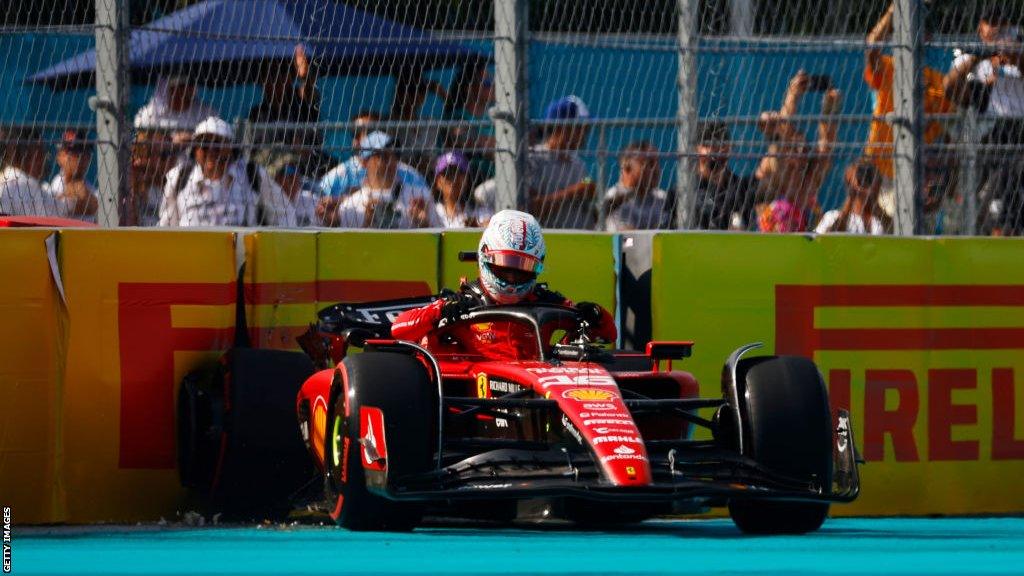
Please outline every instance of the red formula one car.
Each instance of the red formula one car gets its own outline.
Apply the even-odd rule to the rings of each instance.
[[[849,502],[858,496],[859,484],[850,417],[844,410],[830,411],[825,385],[814,363],[802,357],[745,357],[757,344],[740,347],[724,364],[721,397],[701,398],[695,377],[672,366],[691,354],[691,342],[651,342],[644,352],[609,352],[589,341],[587,324],[574,309],[549,305],[483,307],[472,311],[459,323],[512,322],[530,336],[534,353],[526,358],[486,359],[449,342],[452,353],[434,354],[415,343],[390,339],[390,321],[401,311],[430,302],[420,299],[355,305],[339,304],[321,311],[319,325],[301,340],[307,353],[237,349],[228,353],[214,373],[189,375],[179,395],[179,454],[183,481],[221,509],[237,513],[276,510],[318,502],[337,524],[353,529],[407,530],[417,525],[424,513],[508,520],[528,507],[588,525],[633,522],[658,515],[698,512],[725,505],[740,530],[752,533],[802,533],[820,528],[832,502]],[[350,345],[362,348],[362,353],[347,354]]]

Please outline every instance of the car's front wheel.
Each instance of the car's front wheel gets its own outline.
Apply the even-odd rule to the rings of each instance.
[[[422,516],[422,506],[391,500],[381,495],[393,479],[431,470],[436,432],[437,396],[424,366],[412,355],[390,352],[365,352],[346,358],[336,371],[325,441],[325,488],[332,517],[338,525],[353,530],[409,531],[418,524]]]
[[[766,469],[791,478],[800,479],[830,490],[832,474],[832,423],[826,387],[817,368],[811,360],[800,357],[762,357],[742,360],[737,371],[740,382],[741,415],[744,421],[744,455],[751,457]],[[755,534],[794,534],[810,532],[819,529],[828,515],[828,503],[776,501],[753,499],[734,499],[729,502],[729,514],[741,532]]]

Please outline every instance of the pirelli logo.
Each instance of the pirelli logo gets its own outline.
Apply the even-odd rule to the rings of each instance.
[[[828,381],[832,405],[851,409],[858,423],[863,455],[867,460],[922,461],[973,461],[1024,460],[1024,425],[1017,423],[1024,411],[1018,408],[1023,394],[1020,374],[1024,368],[1024,285],[776,285],[776,349],[779,354],[794,354],[815,358]]]

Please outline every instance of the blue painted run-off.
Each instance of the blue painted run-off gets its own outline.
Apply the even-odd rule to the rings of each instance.
[[[45,528],[15,530],[13,545],[14,574],[583,574],[620,575],[687,574],[706,576],[712,574],[1021,574],[1024,566],[1024,519],[831,519],[818,533],[793,537],[743,537],[728,520],[649,522],[625,532],[586,532],[567,529],[426,528],[407,534],[357,533],[331,527],[253,528],[248,527],[187,529],[134,527]]]

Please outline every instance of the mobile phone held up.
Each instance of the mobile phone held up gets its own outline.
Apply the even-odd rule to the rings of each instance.
[[[832,78],[828,75],[820,74],[813,74],[808,76],[807,86],[807,90],[811,92],[823,92],[833,88]]]

